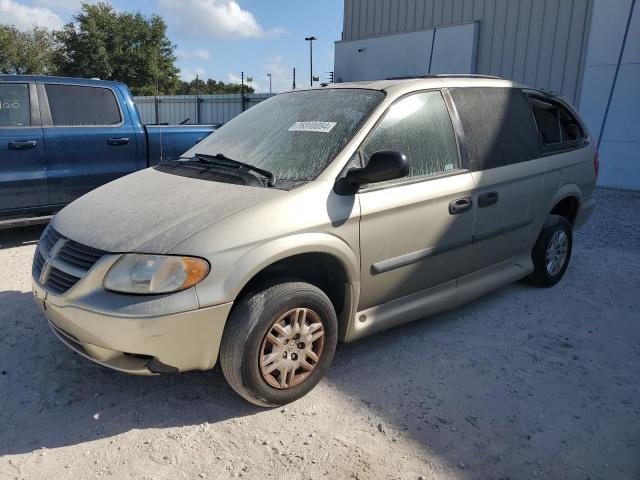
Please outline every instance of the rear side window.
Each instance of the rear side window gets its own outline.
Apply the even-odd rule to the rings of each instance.
[[[0,83],[0,127],[23,127],[30,126],[31,122],[30,115],[29,89],[27,84],[15,83]]]
[[[362,148],[366,161],[373,153],[384,150],[394,150],[402,152],[407,156],[410,166],[409,177],[416,177],[461,169],[456,139],[449,114],[441,93],[437,90],[409,95],[399,100],[391,106],[380,123],[376,126]]]
[[[527,161],[538,157],[540,150],[537,130],[527,97],[521,89],[513,88],[454,88],[450,90],[461,120],[470,152],[472,156],[474,170],[484,170]]]
[[[50,108],[53,126],[107,126],[121,123],[121,114],[115,97],[111,89],[68,85],[61,85],[47,84],[45,88]]]
[[[585,139],[585,134],[579,122],[569,110],[557,103],[543,100],[537,97],[530,97],[530,102],[542,141],[545,146],[555,146],[571,142],[579,141]]]

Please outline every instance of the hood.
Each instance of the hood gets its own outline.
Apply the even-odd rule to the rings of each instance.
[[[52,222],[53,228],[66,237],[82,244],[108,252],[166,253],[173,247],[204,228],[240,211],[265,200],[286,193],[280,190],[236,185],[184,177],[158,171],[150,168],[119,179],[90,192],[72,203],[55,216]]]

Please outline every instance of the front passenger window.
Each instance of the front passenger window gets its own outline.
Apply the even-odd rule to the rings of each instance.
[[[410,166],[409,177],[417,177],[461,169],[456,139],[449,114],[442,95],[438,90],[409,95],[392,104],[382,120],[374,129],[363,145],[362,150],[365,156],[365,163],[374,152],[385,150],[394,150],[402,152],[407,156]]]

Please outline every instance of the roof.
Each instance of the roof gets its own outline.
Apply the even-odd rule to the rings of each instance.
[[[391,79],[366,81],[348,82],[328,84],[322,87],[313,87],[314,89],[323,88],[341,89],[342,88],[365,89],[387,91],[398,88],[403,89],[417,89],[451,87],[506,87],[521,86],[513,82],[501,79],[499,77],[478,75],[464,75],[452,74],[450,75],[428,75],[421,77],[393,78]],[[311,87],[301,88],[304,89],[311,89]]]
[[[93,85],[98,86],[108,86],[121,85],[121,82],[117,82],[105,80],[55,76],[37,75],[24,75],[0,74],[0,82],[6,81],[13,82],[39,82],[48,83],[71,84]]]

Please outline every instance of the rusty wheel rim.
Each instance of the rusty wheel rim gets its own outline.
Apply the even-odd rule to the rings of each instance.
[[[323,352],[324,340],[324,327],[318,314],[309,308],[296,308],[288,311],[276,319],[263,339],[260,352],[260,372],[264,380],[271,386],[278,389],[287,389],[298,385],[308,378],[317,365]]]

